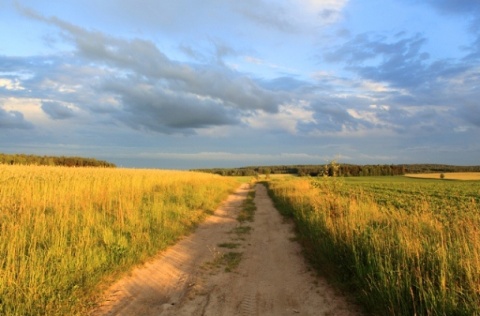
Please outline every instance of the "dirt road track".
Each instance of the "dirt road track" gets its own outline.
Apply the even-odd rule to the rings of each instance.
[[[300,247],[296,242],[292,241],[294,237],[292,224],[285,221],[274,207],[263,185],[255,185],[256,194],[255,201],[257,208],[254,222],[240,225],[236,218],[249,189],[249,185],[243,185],[227,199],[217,211],[198,227],[195,233],[185,238],[150,262],[134,270],[130,275],[116,283],[106,292],[104,302],[91,314],[95,316],[126,315],[151,316],[164,315],[337,315],[347,316],[360,315],[359,309],[340,296],[323,280],[310,271],[302,256]],[[228,254],[236,254],[233,258],[240,259],[238,266],[231,268]]]

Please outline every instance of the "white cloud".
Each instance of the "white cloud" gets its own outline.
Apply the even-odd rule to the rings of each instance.
[[[40,104],[41,106],[41,99],[35,98],[24,98],[10,97],[8,98],[0,98],[0,102],[3,103],[3,109],[10,111],[15,111],[23,114],[25,118],[29,121],[36,122],[34,123],[41,122],[47,123],[47,118],[45,114],[41,109]]]
[[[192,160],[196,160],[200,159],[205,160],[226,161],[247,160],[255,160],[260,158],[265,155],[257,154],[236,153],[224,152],[207,152],[185,153],[159,152],[161,153],[140,153],[137,157],[148,158],[171,159]]]
[[[256,57],[250,56],[245,56],[244,59],[247,63],[254,64],[254,65],[279,71],[287,72],[291,72],[293,73],[297,72],[297,70],[293,68],[269,62],[265,60]]]
[[[363,80],[360,85],[360,88],[363,90],[377,92],[386,92],[394,90],[390,88],[387,83],[376,82],[369,80]]]
[[[280,163],[283,161],[293,161],[297,160],[306,161],[317,162],[321,163],[332,158],[322,155],[299,153],[284,153],[266,154],[246,153],[228,152],[221,151],[217,152],[200,152],[186,153],[164,152],[144,152],[137,154],[131,154],[126,156],[151,159],[168,159],[191,160],[226,161],[237,162],[242,160],[246,164],[252,163],[258,161],[269,161],[274,163],[276,162]]]
[[[316,24],[320,23],[324,25],[334,23],[341,17],[340,13],[347,4],[349,0],[291,0],[291,8],[297,8],[301,13],[301,15],[307,17],[312,24]]]
[[[0,88],[2,87],[8,90],[16,91],[19,90],[25,90],[25,88],[21,86],[21,85],[18,79],[11,80],[11,79],[4,78],[0,78]]]
[[[314,111],[310,108],[310,103],[304,100],[301,100],[296,103],[279,105],[278,113],[267,113],[263,111],[257,111],[253,116],[245,118],[244,121],[250,126],[256,129],[263,130],[283,130],[293,134],[298,134],[298,125],[301,123],[316,123],[314,116]]]
[[[267,30],[280,32],[284,35],[289,34],[318,35],[318,31],[323,27],[330,25],[338,21],[342,16],[342,10],[347,4],[349,0],[280,0],[245,0],[235,2],[234,7],[242,16],[257,26],[255,29],[257,34],[252,35],[257,36]]]

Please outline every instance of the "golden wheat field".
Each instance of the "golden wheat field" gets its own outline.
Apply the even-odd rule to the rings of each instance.
[[[414,178],[435,179],[441,179],[441,175],[443,174],[444,175],[444,179],[451,180],[480,180],[480,172],[452,172],[448,173],[431,173],[411,174],[407,174],[404,176]]]
[[[107,279],[126,271],[133,265],[143,261],[174,242],[182,235],[186,234],[222,201],[239,184],[235,180],[209,174],[177,171],[30,166],[14,166],[0,165],[0,315],[80,315],[93,303],[92,290]]]

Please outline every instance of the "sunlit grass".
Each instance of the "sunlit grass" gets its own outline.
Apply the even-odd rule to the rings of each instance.
[[[174,171],[120,169],[76,168],[30,166],[10,166],[0,165],[0,315],[68,315],[83,314],[92,300],[93,291],[98,284],[110,276],[127,271],[129,267],[142,261],[175,242],[179,236],[187,233],[209,213],[238,185],[236,181],[209,174]]]
[[[302,242],[311,259],[325,271],[335,270],[342,280],[350,285],[370,311],[382,315],[480,315],[480,183],[406,179],[401,177],[385,177],[377,182],[377,178],[347,179],[328,178],[315,180],[303,179],[284,181],[272,181],[269,185],[278,206],[295,218]]]
[[[434,173],[412,174],[407,174],[404,176],[409,177],[415,178],[434,179],[458,180],[480,180],[480,172],[447,172],[445,173]]]

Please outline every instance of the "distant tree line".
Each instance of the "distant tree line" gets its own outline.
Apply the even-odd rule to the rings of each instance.
[[[460,166],[433,164],[426,164],[370,165],[338,164],[336,165],[330,164],[328,165],[289,165],[267,166],[254,166],[235,168],[223,168],[201,169],[195,169],[194,171],[213,173],[228,176],[254,176],[258,174],[294,174],[300,176],[338,176],[342,177],[359,176],[387,176],[402,175],[410,173],[425,173],[448,172],[480,172],[480,166]]]
[[[411,164],[405,166],[408,166],[408,171],[405,173],[429,173],[450,172],[480,172],[480,165],[474,166],[460,166],[440,164]]]
[[[107,161],[99,160],[92,158],[77,157],[55,156],[40,156],[36,155],[16,154],[4,154],[0,153],[0,164],[17,165],[38,165],[57,166],[80,167],[105,167],[112,168],[116,167],[116,165]]]

